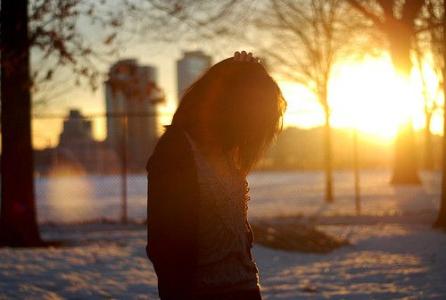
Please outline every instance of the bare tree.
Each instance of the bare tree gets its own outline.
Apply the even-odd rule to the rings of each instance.
[[[416,66],[420,75],[422,90],[422,94],[424,105],[425,124],[424,127],[424,168],[427,170],[433,170],[434,168],[433,150],[432,143],[431,123],[435,112],[440,109],[439,104],[437,101],[440,95],[442,88],[440,81],[433,96],[429,89],[429,85],[426,77],[424,65],[427,60],[426,58],[426,54],[422,52],[420,46],[417,45],[416,50],[416,59],[415,57]],[[441,75],[441,69],[439,69],[437,64],[434,64],[434,70],[438,77],[442,76]]]
[[[424,128],[424,167],[428,170],[433,170],[434,166],[432,143],[431,124],[432,118],[436,111],[442,108],[438,102],[442,89],[442,66],[443,62],[442,51],[442,28],[437,24],[441,24],[442,12],[442,2],[438,0],[426,0],[425,4],[420,14],[419,21],[426,30],[419,30],[415,36],[414,49],[414,56],[415,64],[419,72],[422,86],[422,94],[424,101],[425,127]],[[438,83],[434,91],[429,90],[433,88],[429,85],[425,67],[426,64],[429,64],[438,79]]]
[[[1,112],[2,130],[1,189],[0,245],[17,246],[35,246],[44,245],[40,237],[37,223],[33,182],[33,165],[31,128],[32,92],[36,93],[47,83],[58,77],[61,71],[69,72],[75,85],[88,84],[91,88],[96,89],[101,80],[101,66],[108,65],[106,58],[112,57],[118,53],[119,45],[125,44],[129,39],[138,35],[157,37],[167,41],[173,41],[183,34],[191,33],[191,26],[199,27],[214,22],[226,13],[235,2],[234,0],[221,1],[213,7],[206,1],[121,0],[117,1],[55,0],[18,0],[1,2]],[[30,69],[30,62],[40,62],[41,68]],[[145,17],[138,19],[134,16]]]
[[[18,1],[2,1],[1,6],[1,114],[2,128],[1,191],[0,244],[11,246],[37,246],[45,244],[41,241],[37,225],[33,183],[33,165],[31,127],[32,93],[41,82],[50,81],[56,70],[66,66],[70,68],[76,80],[87,78],[90,85],[96,87],[99,73],[90,58],[98,54],[78,32],[78,19],[81,15],[94,16],[93,19],[102,21],[104,26],[117,30],[116,17],[113,13],[105,15],[101,18],[95,16],[97,9],[95,2],[87,3],[80,0],[57,1],[51,0],[37,0],[30,2],[26,0]],[[36,56],[40,56],[42,67],[31,72],[31,48]],[[107,42],[112,43],[112,35]]]
[[[442,177],[442,191],[441,195],[440,208],[437,219],[434,224],[434,227],[438,227],[446,229],[446,134],[443,132],[443,160],[442,164],[443,168]],[[446,109],[446,44],[446,1],[443,1],[442,14],[442,39],[439,45],[441,52],[443,55],[443,78],[442,82],[443,86],[443,92],[444,106]],[[445,129],[446,127],[446,116],[443,114],[443,123]]]
[[[350,4],[367,18],[373,22],[374,27],[380,31],[388,40],[389,50],[395,69],[402,76],[408,79],[412,69],[411,52],[413,48],[413,43],[417,28],[415,21],[419,15],[424,4],[424,0],[408,0],[404,1],[388,0],[372,0],[368,1],[354,0],[347,0]],[[412,121],[410,118],[400,127],[395,144],[395,158],[392,182],[396,184],[419,184],[420,180],[417,172],[416,153]]]
[[[14,1],[1,1],[1,86],[2,110],[1,114],[2,134],[1,183],[1,195],[0,244],[16,246],[23,245],[38,245],[40,241],[39,231],[35,219],[35,210],[32,167],[33,163],[31,143],[31,125],[29,121],[31,112],[31,102],[29,68],[29,57],[27,0]]]
[[[259,29],[269,33],[267,37],[262,39],[265,44],[257,46],[268,60],[268,65],[273,66],[274,70],[287,78],[304,85],[316,96],[324,112],[324,138],[325,198],[325,202],[334,202],[332,172],[333,166],[331,128],[331,110],[329,102],[329,84],[332,74],[334,65],[342,59],[347,57],[355,41],[355,32],[364,27],[360,18],[343,1],[333,0],[324,1],[320,0],[291,1],[285,0],[271,0],[270,5],[263,8],[270,13],[265,13],[255,22]],[[361,44],[355,44],[357,52]]]

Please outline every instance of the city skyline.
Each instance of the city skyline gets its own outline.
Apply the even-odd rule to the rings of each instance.
[[[375,89],[369,86],[369,82],[382,80],[385,85],[386,81],[392,80],[393,70],[390,58],[386,53],[381,56],[373,58],[369,57],[361,61],[349,62],[340,65],[331,85],[336,87],[332,97],[333,103],[332,125],[336,128],[342,128],[351,127],[355,121],[351,117],[351,106],[355,104],[355,97],[363,96],[361,89],[348,90],[344,88],[351,78],[357,79],[355,84],[362,89],[367,88],[371,89],[367,99],[373,97],[378,100],[367,103],[368,107],[361,112],[363,122],[358,128],[362,133],[370,134],[386,143],[391,141],[397,129],[397,121],[391,116],[398,113],[398,100],[386,113],[387,123],[377,127],[372,123],[374,119],[379,118],[380,109],[388,102],[393,102],[390,96],[396,96],[382,89]],[[144,51],[139,48],[135,48],[122,55],[122,59],[129,58],[137,59],[141,64],[153,65],[159,72],[159,84],[165,92],[166,98],[166,105],[160,109],[161,124],[166,125],[170,123],[170,119],[176,109],[177,101],[176,63],[186,51],[195,51],[200,49],[194,48],[187,50],[183,47],[172,47],[166,47],[166,51],[155,54],[149,58],[143,55]],[[323,110],[312,94],[303,86],[274,75],[278,81],[288,102],[288,108],[284,118],[284,127],[292,126],[303,128],[311,128],[323,125]],[[99,115],[105,111],[104,99],[105,93],[102,85],[97,91],[93,92],[84,86],[68,93],[61,99],[48,107],[45,107],[44,112],[62,115],[71,108],[78,108],[86,115]],[[57,137],[62,125],[61,120],[33,119],[33,143],[36,148],[42,148],[57,145]],[[416,129],[420,129],[424,125],[420,87],[415,85],[415,94],[420,95],[411,101],[415,104],[411,109],[415,111],[414,124]],[[96,140],[105,140],[106,126],[105,118],[98,118],[93,119],[93,135]],[[434,116],[432,122],[432,132],[436,134],[442,134],[441,115],[437,112]],[[220,54],[212,57],[214,62],[226,56]],[[37,108],[35,114],[44,114]],[[75,98],[75,102],[67,100]],[[383,78],[382,73],[388,74]],[[359,81],[362,77],[366,80]],[[418,76],[415,71],[414,77]],[[369,73],[370,66],[373,67]]]

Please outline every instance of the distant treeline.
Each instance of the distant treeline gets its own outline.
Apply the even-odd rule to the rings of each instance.
[[[278,137],[261,161],[257,165],[257,170],[320,170],[324,167],[323,128],[319,127],[307,129],[287,127]],[[91,157],[87,155],[66,155],[55,148],[34,151],[35,171],[41,175],[49,175],[54,173],[58,175],[89,174],[120,174],[123,170],[118,154],[112,155],[107,151],[100,151]],[[358,148],[360,168],[372,169],[381,168],[391,168],[393,159],[394,147],[393,141],[383,141],[365,134],[358,132]],[[348,129],[332,129],[333,163],[334,169],[351,169],[353,165],[353,131]],[[418,153],[417,161],[420,169],[426,169],[425,165],[427,149],[425,143],[424,132],[420,131],[415,134]],[[433,169],[440,169],[441,163],[441,136],[431,134],[432,148],[432,161]],[[145,165],[138,169],[128,169],[127,173],[140,174],[145,173]]]
[[[257,167],[259,169],[275,169],[279,170],[288,169],[311,170],[318,169],[322,169],[324,161],[323,140],[323,128],[319,127],[308,129],[304,129],[293,127],[288,127],[278,136],[277,140],[269,150],[262,161],[260,161]],[[388,168],[392,166],[394,145],[392,141],[384,141],[358,131],[358,143],[359,163],[361,168]],[[332,129],[333,165],[335,169],[345,169],[352,168],[353,162],[353,130],[349,129]],[[419,166],[422,170],[425,166],[426,151],[424,133],[420,131],[416,133],[417,154]],[[441,165],[441,136],[435,135],[431,135],[432,143],[432,156],[434,169],[439,169]]]

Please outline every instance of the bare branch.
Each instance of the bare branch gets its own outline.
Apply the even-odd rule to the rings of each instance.
[[[368,9],[361,4],[360,4],[358,0],[347,0],[347,1],[350,5],[356,9],[373,22],[377,28],[382,28],[384,24],[383,24],[382,20]]]

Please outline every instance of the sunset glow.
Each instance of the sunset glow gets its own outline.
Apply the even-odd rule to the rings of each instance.
[[[330,84],[329,99],[332,109],[332,127],[337,128],[356,128],[361,132],[386,143],[391,143],[400,123],[412,116],[415,129],[424,128],[424,119],[422,91],[422,85],[419,73],[414,66],[414,71],[409,81],[405,81],[395,73],[389,56],[384,56],[377,58],[369,58],[359,62],[346,62],[337,66],[333,72],[333,77]],[[324,114],[321,106],[314,95],[302,85],[278,79],[279,83],[288,104],[287,110],[284,118],[284,125],[308,128],[322,125],[324,121]],[[57,144],[61,128],[61,120],[49,119],[51,120],[35,119],[33,125],[35,147],[42,148]],[[437,92],[438,80],[431,67],[431,63],[427,62],[424,66],[424,74],[427,84],[429,96],[442,106],[443,101],[442,94]],[[92,111],[95,113],[103,109],[103,94],[99,92],[93,96],[88,94],[77,95],[76,98],[88,100],[80,106],[87,115]],[[168,104],[160,109],[160,122],[164,125],[169,123],[177,104],[175,97],[174,89],[168,89]],[[94,118],[93,130],[96,139],[102,140],[106,137],[105,118]],[[434,114],[431,125],[431,131],[435,134],[442,134],[441,109]]]
[[[422,87],[419,72],[414,71],[410,79],[406,80],[402,77],[396,74],[389,58],[383,57],[364,60],[360,62],[344,63],[336,68],[333,73],[333,78],[330,83],[329,100],[332,110],[332,127],[354,128],[383,140],[389,141],[394,137],[400,124],[412,118],[415,128],[419,129],[424,126]],[[323,125],[323,114],[322,107],[318,105],[315,97],[301,86],[287,82],[282,82],[281,86],[289,105],[285,118],[285,125],[309,127]],[[440,98],[434,93],[438,84],[438,79],[427,63],[424,67],[429,96]],[[432,131],[437,134],[442,132],[440,116],[434,116],[431,127]],[[443,99],[436,99],[437,103]]]

